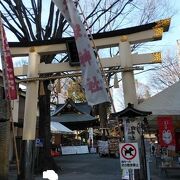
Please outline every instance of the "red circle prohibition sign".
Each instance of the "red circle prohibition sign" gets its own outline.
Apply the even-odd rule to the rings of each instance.
[[[130,144],[124,144],[126,145],[122,146],[121,151],[122,156],[126,159],[128,160],[132,160],[134,157],[135,159],[135,157],[137,153],[137,151],[134,145]],[[127,157],[128,154],[129,157]]]

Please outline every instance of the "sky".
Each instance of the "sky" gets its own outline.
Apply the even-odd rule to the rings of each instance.
[[[161,49],[165,49],[169,48],[174,47],[176,46],[176,42],[179,38],[180,40],[180,3],[179,3],[180,1],[176,0],[172,0],[172,3],[174,3],[174,7],[175,7],[177,11],[175,15],[171,18],[171,22],[170,26],[169,31],[164,33],[162,39],[163,40],[161,40],[157,43],[155,44],[159,44],[159,45]]]
[[[150,47],[152,51],[156,52],[161,51],[162,53],[162,57],[165,55],[168,50],[173,53],[174,53],[174,56],[177,52],[177,40],[180,40],[180,1],[176,0],[172,0],[177,10],[177,12],[171,19],[171,23],[168,31],[163,33],[163,35],[162,40],[156,41],[152,43],[152,47]],[[123,102],[121,90],[123,89],[114,89],[113,92],[114,102],[116,109],[116,111],[121,111],[123,108]],[[139,81],[146,85],[149,85],[148,81],[150,74],[151,73],[143,73],[136,76],[136,77],[138,80]],[[147,68],[148,70],[148,66],[144,66],[145,70]],[[121,99],[116,97],[120,97],[121,95]]]
[[[163,53],[170,49],[170,50],[175,52],[176,54],[177,46],[177,40],[180,40],[180,4],[178,0],[173,0],[170,2],[174,3],[174,7],[177,9],[177,13],[171,18],[171,22],[170,27],[168,32],[163,33],[163,35],[162,40],[158,41],[156,41],[152,47],[153,50],[154,48],[154,51],[162,51]],[[148,74],[144,73],[142,74],[144,75],[140,75],[136,76],[141,78],[138,79],[146,84],[147,81],[145,80],[148,78]],[[12,38],[8,36],[8,31],[7,34],[8,39],[12,39]],[[16,61],[16,59],[18,60],[18,58],[17,58],[13,58],[13,61]],[[118,94],[118,90],[114,90],[117,91]]]
[[[178,52],[177,45],[177,40],[180,40],[180,4],[178,0],[172,0],[172,2],[176,8],[177,12],[176,13],[171,19],[171,21],[170,26],[168,31],[163,33],[163,35],[162,39],[154,42],[150,43],[150,52],[158,52],[158,51],[162,53],[162,61],[163,59],[163,58],[166,54],[168,51],[175,56],[176,54],[177,56],[177,50]],[[141,78],[138,79],[146,84],[147,84],[146,81],[147,83],[146,79],[148,79],[148,73],[143,73],[143,75],[140,74],[136,76]],[[145,69],[148,69],[148,66],[144,66]]]
[[[180,4],[178,0],[171,0],[171,3],[175,5],[174,6],[177,10],[177,12],[171,20],[171,24],[169,30],[169,31],[164,33],[163,36],[162,40],[158,41],[156,41],[156,43],[155,47],[152,45],[156,51],[161,50],[165,51],[167,49],[176,49],[176,44],[177,44],[176,42],[179,38],[180,40]],[[10,38],[12,42],[13,37],[9,36],[9,32],[7,30],[7,36],[9,40]]]

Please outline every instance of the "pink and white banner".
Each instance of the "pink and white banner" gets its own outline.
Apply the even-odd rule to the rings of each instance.
[[[14,70],[10,50],[6,36],[5,31],[2,24],[1,17],[0,19],[0,26],[1,50],[1,58],[3,74],[4,87],[5,91],[6,98],[10,100],[14,100],[17,99],[17,92],[15,80],[14,74]]]
[[[173,122],[172,116],[159,116],[157,119],[158,126],[159,132],[159,142],[161,146],[162,147],[175,146],[176,142],[175,141],[175,136]]]
[[[78,14],[77,8],[75,6],[74,2],[71,0],[52,0],[57,6],[58,7],[65,18],[69,23],[73,29],[77,48],[82,72],[83,84],[82,84],[85,91],[86,98],[89,105],[94,105],[109,101],[109,97],[107,91],[105,87],[105,84],[98,65],[94,52],[87,34],[83,24]]]

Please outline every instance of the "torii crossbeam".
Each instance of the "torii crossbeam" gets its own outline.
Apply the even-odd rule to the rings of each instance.
[[[162,39],[163,32],[168,31],[170,23],[170,19],[165,19],[155,22],[139,26],[127,28],[119,30],[95,34],[93,36],[96,46],[99,49],[118,46],[120,41],[120,36],[126,36],[130,44],[143,43],[151,41],[154,41]],[[24,56],[28,56],[33,46],[33,48],[37,54],[42,55],[62,53],[67,52],[66,41],[71,40],[72,37],[68,38],[65,38],[53,40],[43,41],[27,42],[29,43],[10,42],[9,44],[11,48],[11,52],[14,57]],[[73,71],[80,70],[80,67],[75,66],[75,67],[70,66],[68,62],[65,62],[57,64],[47,64],[41,63],[39,66],[39,73],[51,73],[58,72]],[[132,54],[133,65],[155,63],[161,62],[161,52],[154,52],[156,53],[142,54]],[[103,67],[105,68],[110,67],[121,66],[121,61],[119,56],[111,58],[102,58],[101,61]],[[22,66],[24,67],[15,68],[15,76],[22,76],[27,75],[27,66]]]
[[[143,25],[119,30],[109,32],[94,34],[93,36],[95,43],[98,49],[108,47],[112,47],[119,46],[120,50],[121,50],[120,55],[112,58],[101,59],[102,64],[103,68],[120,66],[125,70],[122,72],[124,93],[125,95],[125,104],[131,103],[136,105],[136,93],[135,89],[133,71],[126,70],[136,65],[161,62],[161,54],[160,52],[138,55],[140,54],[131,54],[130,44],[142,43],[152,41],[161,40],[164,32],[168,31],[170,23],[170,19],[165,19],[159,21],[148,24]],[[12,57],[29,56],[29,65],[18,68],[15,68],[15,76],[22,76],[27,75],[28,78],[38,77],[40,74],[47,73],[71,71],[81,70],[79,67],[73,67],[68,64],[70,63],[48,64],[40,63],[40,55],[55,54],[60,53],[67,52],[66,43],[67,40],[73,38],[63,38],[61,39],[45,41],[27,42],[22,43],[14,42],[9,43],[11,51]],[[38,81],[34,82],[28,82],[27,86],[24,123],[23,136],[23,140],[35,140],[36,118],[36,113],[34,113],[37,108],[38,90]]]

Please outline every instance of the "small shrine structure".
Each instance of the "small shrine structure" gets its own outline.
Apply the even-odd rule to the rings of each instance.
[[[76,103],[71,99],[68,98],[65,103],[66,104],[59,104],[56,110],[52,113],[51,117],[51,121],[59,122],[72,130],[83,130],[92,127],[99,127],[99,123],[98,118],[91,115],[92,111],[91,105],[90,107],[87,103],[87,102],[80,103]]]

